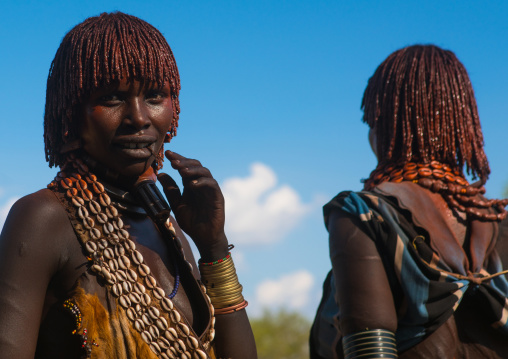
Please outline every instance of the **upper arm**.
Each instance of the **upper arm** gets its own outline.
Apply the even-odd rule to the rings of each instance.
[[[332,210],[328,222],[330,253],[337,292],[336,297],[340,310],[340,320],[341,330],[345,335],[367,329],[387,329],[395,332],[397,325],[396,313],[392,293],[383,263],[374,241],[362,230],[362,223],[358,218],[339,210]]]
[[[67,228],[62,221],[66,218],[66,214],[62,207],[51,192],[43,190],[23,198],[14,204],[10,211],[0,236],[0,358],[33,358],[48,285],[53,275],[58,270],[61,250],[58,240]]]

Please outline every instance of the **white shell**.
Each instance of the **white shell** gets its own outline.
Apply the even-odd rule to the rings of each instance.
[[[140,301],[143,306],[149,306],[151,303],[151,298],[147,293],[143,293],[141,296]]]
[[[99,265],[95,264],[94,263],[91,267],[92,270],[97,273],[101,273],[102,269]]]
[[[155,338],[158,338],[159,336],[159,329],[155,326],[153,325],[149,327],[149,331],[151,335]]]
[[[209,341],[213,341],[215,337],[215,329],[213,328],[211,328],[209,334]]]
[[[109,266],[111,270],[112,271],[116,272],[118,269],[118,264],[117,260],[113,258],[108,261]],[[118,276],[117,277],[118,279]]]
[[[161,356],[164,359],[174,359],[175,357],[171,354],[169,354],[169,355],[163,352],[162,351]],[[167,353],[169,353],[168,351]]]
[[[178,323],[180,321],[181,317],[179,313],[176,311],[174,310],[170,312],[170,318],[173,323]]]
[[[143,263],[139,265],[138,270],[141,276],[143,277],[149,274],[150,274],[150,268],[145,264]]]
[[[141,283],[137,282],[134,283],[134,288],[135,292],[141,295],[141,294],[145,293],[146,289],[145,288]]]
[[[130,282],[125,281],[121,283],[123,284],[122,285],[124,292],[129,293],[132,291],[132,286]]]
[[[132,253],[132,258],[134,262],[138,265],[142,263],[143,263],[143,257],[142,255],[139,251],[135,250]]]
[[[164,310],[165,310],[168,312],[170,312],[174,307],[173,303],[171,299],[167,297],[165,297],[161,300],[161,304]]]
[[[191,356],[191,354],[189,352],[185,351],[185,352],[181,354],[180,359],[192,359]]]
[[[91,241],[87,241],[85,245],[86,248],[89,253],[93,253],[97,250],[97,246],[95,242]]]
[[[115,248],[115,252],[118,257],[119,257],[125,254],[125,250],[123,246],[119,244]]]
[[[178,352],[182,353],[186,351],[186,346],[184,342],[180,339],[177,339],[176,343],[175,341],[175,346]]]
[[[124,225],[122,220],[119,216],[116,220],[116,222],[114,222],[114,225],[116,225],[116,228],[119,229],[123,228]]]
[[[98,242],[98,247],[102,250],[103,250],[108,247],[108,241],[105,239],[100,239]]]
[[[152,325],[152,322],[149,316],[146,313],[142,315],[142,319],[145,324],[149,326],[150,325]]]
[[[90,228],[90,237],[95,240],[97,240],[99,239],[101,235],[100,231],[96,228]]]
[[[136,319],[134,323],[134,327],[140,332],[144,331],[145,329],[145,323],[140,319]]]
[[[84,200],[79,197],[72,197],[72,201],[75,206],[79,208],[80,207],[84,205]]]
[[[88,211],[85,206],[80,206],[78,209],[78,216],[82,219],[83,219],[90,216],[89,215]]]
[[[153,293],[155,298],[160,300],[161,299],[164,297],[165,297],[165,292],[162,288],[158,287],[154,287],[156,288],[153,288]]]
[[[121,255],[118,260],[119,267],[125,270],[130,268],[130,261],[128,257],[124,255]]]
[[[166,319],[162,316],[158,318],[156,322],[157,327],[161,330],[166,330],[168,328],[168,324]]]
[[[170,344],[168,340],[162,337],[158,338],[157,342],[161,348],[162,349],[168,349],[170,346]]]
[[[113,294],[118,297],[118,296],[122,295],[123,289],[122,291],[122,287],[120,283],[117,283],[112,286],[112,288]]]
[[[114,227],[111,223],[108,222],[103,225],[103,230],[106,234],[110,234],[110,233],[114,232],[115,228]]]
[[[145,330],[141,334],[142,339],[148,344],[152,342],[152,338],[149,332]]]
[[[123,295],[119,297],[119,301],[122,307],[126,308],[130,307],[130,299],[125,295]]]
[[[192,336],[189,336],[187,339],[187,344],[190,348],[195,349],[197,349],[199,347],[199,343],[197,339]]]
[[[138,277],[136,273],[136,272],[131,269],[128,269],[126,273],[127,273],[127,279],[132,282],[136,282]]]
[[[152,351],[153,352],[157,354],[160,354],[161,350],[161,349],[157,343],[153,342],[150,344],[150,348]]]
[[[171,342],[175,341],[178,337],[178,335],[175,329],[170,327],[170,328],[167,329],[165,333],[165,337]]]
[[[124,239],[124,240],[129,238],[129,234],[126,230],[122,228],[123,229],[119,229],[118,234],[120,238]]]
[[[136,249],[136,245],[135,244],[132,240],[128,239],[124,242],[124,245],[125,249],[130,250],[134,250]]]
[[[202,349],[197,349],[194,354],[194,359],[207,359],[207,357],[206,353],[201,350]]]
[[[106,248],[103,253],[104,255],[107,259],[111,259],[114,258],[114,253],[113,249],[109,248]]]
[[[145,277],[145,282],[147,287],[151,289],[155,287],[156,285],[156,281],[154,277],[150,275],[149,275]]]
[[[125,272],[122,270],[117,270],[116,273],[117,279],[121,282],[126,281],[127,279]]]
[[[102,193],[99,195],[99,199],[102,206],[106,207],[110,205],[111,203],[110,197],[107,194],[103,193]]]
[[[99,213],[97,213],[97,217],[96,217],[98,222],[102,224],[106,223],[108,220],[108,219],[107,215],[101,212]]]
[[[139,294],[135,292],[131,292],[130,294],[129,292],[129,297],[131,301],[131,303],[132,303],[136,304],[140,302],[140,298]]]
[[[148,308],[148,312],[151,318],[155,320],[159,318],[160,316],[160,311],[156,307],[152,306]]]
[[[127,314],[127,316],[130,320],[134,321],[136,317],[136,313],[134,309],[131,307],[129,307],[126,312]]]
[[[89,207],[92,213],[96,214],[100,212],[101,212],[101,208],[99,204],[94,200],[91,200],[89,204]]]
[[[178,329],[180,329],[184,336],[189,336],[190,332],[189,327],[185,324],[180,322],[179,324],[178,322]]]

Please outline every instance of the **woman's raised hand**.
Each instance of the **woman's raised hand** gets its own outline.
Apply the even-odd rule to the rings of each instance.
[[[178,171],[182,178],[183,192],[181,192],[175,181],[165,173],[160,173],[158,177],[177,221],[182,230],[190,236],[196,245],[203,261],[213,261],[224,257],[227,253],[228,243],[224,231],[225,214],[224,205],[224,198],[217,182],[212,176],[209,170],[201,165],[198,160],[186,158],[174,152],[166,151],[165,154],[174,169]]]

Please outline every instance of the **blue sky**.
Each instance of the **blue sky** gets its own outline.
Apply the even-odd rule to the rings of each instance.
[[[502,1],[296,1],[166,1],[147,4],[132,0],[112,1],[21,1],[0,4],[1,79],[0,96],[3,129],[0,133],[0,227],[13,200],[44,187],[56,172],[48,168],[44,160],[42,123],[46,79],[50,63],[62,38],[69,29],[89,16],[116,10],[136,15],[159,28],[174,51],[182,80],[180,128],[169,148],[185,156],[196,158],[208,167],[223,186],[229,208],[227,225],[230,242],[237,244],[234,253],[251,314],[256,315],[262,306],[285,306],[312,317],[321,293],[321,283],[329,269],[327,234],[321,219],[321,205],[343,189],[361,190],[360,179],[367,176],[376,163],[367,141],[367,126],[361,122],[360,101],[367,81],[381,61],[396,49],[415,43],[432,43],[454,51],[469,72],[476,93],[492,174],[486,188],[490,197],[500,197],[508,181],[508,161],[505,154],[508,130],[508,2]]]

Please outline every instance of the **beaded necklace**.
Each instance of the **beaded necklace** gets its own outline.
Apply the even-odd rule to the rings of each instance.
[[[71,154],[69,159],[48,187],[54,191],[61,191],[69,205],[74,208],[75,218],[81,223],[76,223],[76,230],[88,255],[91,271],[103,279],[106,287],[116,298],[119,305],[125,312],[134,328],[139,332],[141,337],[155,354],[164,359],[183,358],[188,359],[192,358],[205,359],[209,357],[206,353],[215,335],[213,309],[204,286],[200,286],[209,305],[212,316],[212,325],[203,343],[196,337],[174,305],[172,300],[158,284],[150,269],[144,262],[142,254],[138,251],[128,232],[125,228],[120,214],[96,176],[90,172],[88,166]],[[165,224],[167,232],[183,254],[183,249],[174,229],[168,218]]]
[[[378,185],[384,182],[390,182],[399,183],[403,181],[410,181],[419,185],[435,193],[441,194],[451,208],[454,208],[471,216],[474,218],[485,221],[502,221],[508,214],[505,208],[508,204],[508,199],[499,200],[497,199],[486,200],[478,199],[476,195],[485,193],[485,189],[483,185],[470,185],[461,173],[457,171],[453,171],[448,165],[435,161],[428,163],[420,163],[408,162],[402,166],[392,165],[381,165],[372,172],[369,178],[364,181],[364,189],[369,191]],[[478,209],[495,207],[499,212],[498,214],[492,213],[482,213]]]

